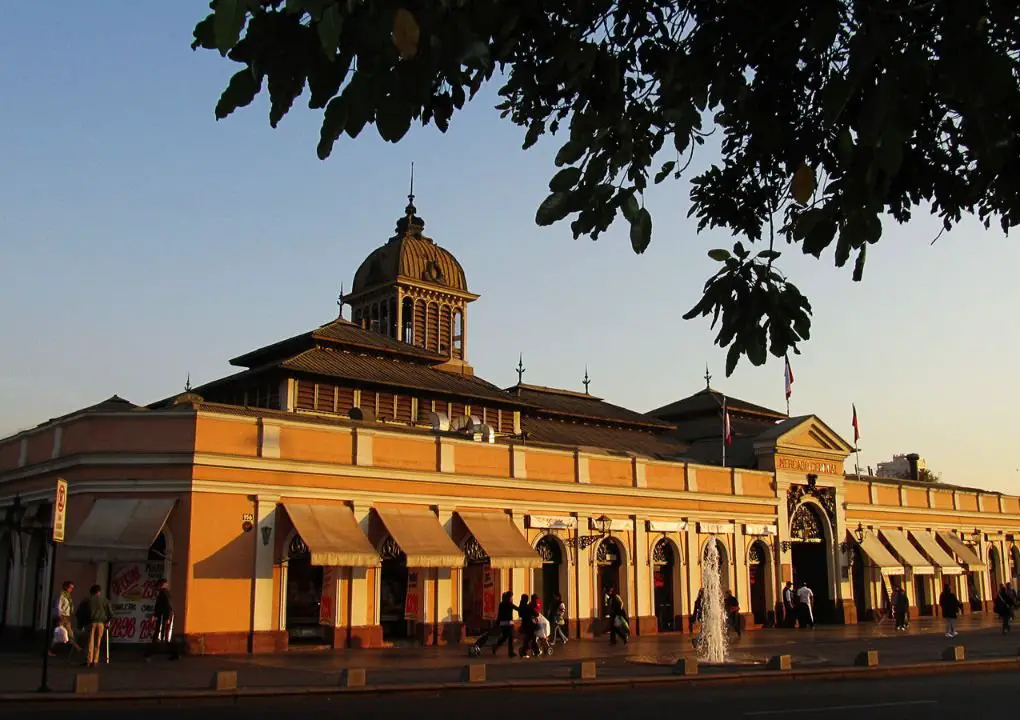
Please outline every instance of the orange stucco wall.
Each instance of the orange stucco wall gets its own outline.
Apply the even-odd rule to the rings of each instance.
[[[895,486],[878,486],[875,488],[876,494],[876,500],[879,505],[892,506],[900,506],[900,495],[899,488]]]
[[[189,634],[249,630],[252,583],[257,532],[244,533],[241,528],[241,518],[244,513],[255,513],[254,503],[244,495],[223,495],[202,493],[193,495],[191,513],[192,519],[189,551],[191,567],[187,590],[189,599],[186,618],[186,630]]]
[[[1003,510],[1008,513],[1020,514],[1020,498],[1015,497],[1003,496]]]
[[[951,492],[937,491],[933,495],[933,499],[932,504],[934,508],[952,510],[953,508],[953,497]]]
[[[699,492],[725,494],[732,494],[732,482],[730,472],[718,470],[710,470],[702,467],[698,467],[696,473],[697,488]]]
[[[351,432],[289,426],[281,427],[280,438],[280,458],[291,459],[298,459],[313,462],[344,464],[349,465],[353,463],[353,437]]]
[[[54,429],[48,429],[29,435],[27,444],[28,448],[26,464],[30,465],[44,462],[51,459],[54,440]]]
[[[527,452],[526,458],[527,478],[532,479],[563,482],[573,482],[575,478],[574,455],[567,453],[536,452]]]
[[[983,494],[979,496],[980,508],[982,512],[992,512],[999,513],[999,496]]]
[[[241,420],[201,417],[196,426],[195,451],[203,453],[214,453],[255,457],[258,453],[258,425],[247,419]]]
[[[416,470],[437,470],[437,448],[435,438],[420,439],[403,438],[391,435],[378,435],[373,437],[373,463],[378,466],[401,469]]]
[[[608,458],[590,457],[588,461],[589,480],[592,484],[622,487],[633,486],[633,471],[631,461]]]
[[[510,449],[504,446],[460,443],[455,445],[454,458],[456,472],[472,475],[503,477],[508,477],[510,473]]]
[[[964,493],[959,493],[957,497],[958,501],[958,509],[966,511],[978,511],[978,499],[976,494]]]
[[[847,482],[844,489],[846,500],[848,503],[861,504],[866,504],[870,503],[870,494],[869,485],[865,483],[857,483]]]
[[[63,431],[61,455],[85,452],[191,453],[195,448],[196,430],[196,420],[193,414],[183,412],[179,415],[159,415],[147,416],[140,410],[137,416],[127,417],[83,417],[66,424]]]
[[[748,496],[759,497],[774,497],[773,481],[770,475],[743,473],[741,479],[744,494]]]
[[[646,487],[650,489],[681,491],[685,490],[684,468],[681,464],[647,463],[645,470]]]
[[[928,494],[926,489],[907,488],[905,492],[906,498],[906,506],[913,508],[924,508],[928,507]]]

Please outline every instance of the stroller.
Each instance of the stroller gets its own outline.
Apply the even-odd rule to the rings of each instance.
[[[497,640],[499,635],[499,626],[497,625],[486,630],[478,636],[473,644],[469,646],[468,653],[470,657],[478,657],[482,654],[482,649],[487,645],[490,639]]]

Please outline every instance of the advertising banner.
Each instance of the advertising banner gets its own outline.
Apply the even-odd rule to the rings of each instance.
[[[412,620],[418,619],[421,606],[421,588],[419,582],[418,573],[414,571],[408,571],[408,582],[405,603],[405,619]]]
[[[115,643],[133,643],[150,642],[155,629],[156,624],[152,617],[159,581],[164,575],[164,562],[148,563],[139,563],[115,563],[111,567],[108,597],[113,610],[114,617],[110,624],[110,640]]]
[[[486,565],[484,569],[482,601],[482,615],[484,620],[495,620],[497,616],[496,588],[494,575],[491,566]]]

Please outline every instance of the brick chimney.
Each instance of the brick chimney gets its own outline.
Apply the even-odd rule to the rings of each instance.
[[[915,481],[919,480],[919,454],[915,453],[910,453],[905,456],[907,461],[909,464],[909,471],[910,479]]]

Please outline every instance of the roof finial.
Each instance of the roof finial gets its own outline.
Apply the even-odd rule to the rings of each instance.
[[[711,375],[709,371],[708,365],[706,363],[706,369],[704,378],[706,382],[706,389],[710,389],[710,381],[712,376]]]
[[[191,391],[192,387],[190,381],[190,372],[188,372],[185,385],[184,390],[186,393]]]
[[[585,369],[585,373],[583,381],[582,381],[584,386],[586,395],[590,394],[589,391],[589,386],[591,382],[588,371],[588,367],[586,364]]]
[[[339,312],[338,315],[341,319],[343,316],[343,307],[345,302],[344,287],[343,283],[341,283],[341,288],[337,300],[337,304]]]
[[[518,385],[522,384],[522,378],[525,371],[523,364],[523,354],[521,353],[519,357],[519,362],[516,370],[518,377]]]
[[[410,189],[408,197],[409,205],[413,206],[414,196],[414,163],[412,160],[410,170]]]

